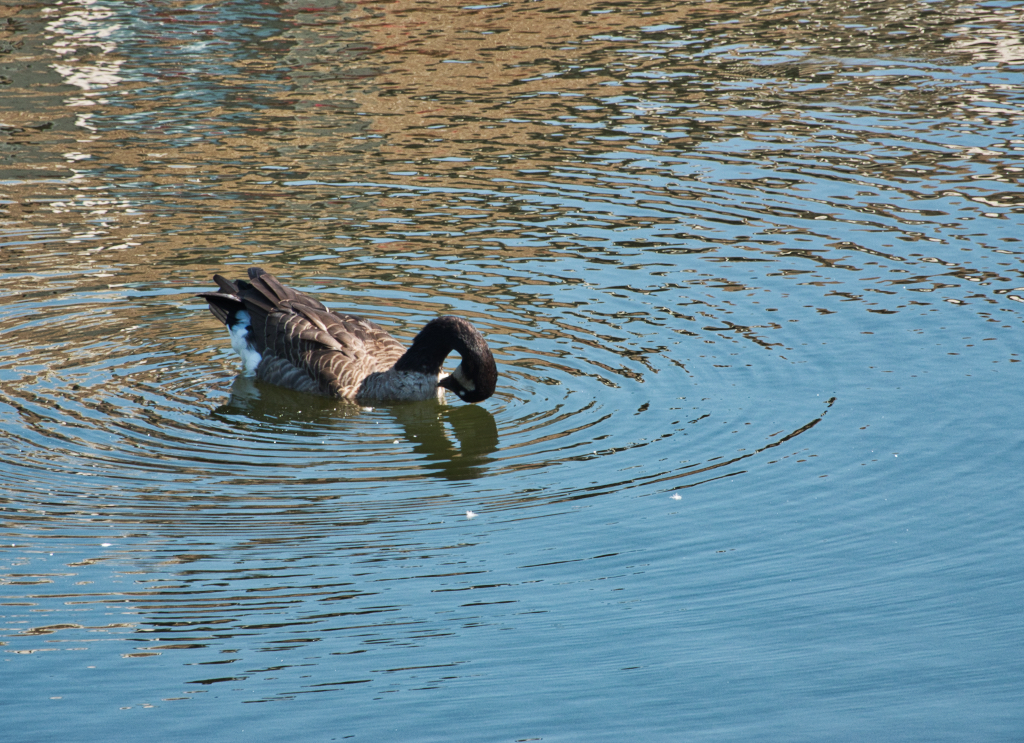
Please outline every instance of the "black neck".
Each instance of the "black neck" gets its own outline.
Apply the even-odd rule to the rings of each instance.
[[[406,353],[397,361],[394,368],[398,371],[409,372],[417,372],[429,375],[439,374],[445,359],[453,350],[458,352],[466,362],[479,357],[481,345],[486,350],[486,344],[472,325],[461,318],[450,316],[442,316],[431,321],[421,330]]]

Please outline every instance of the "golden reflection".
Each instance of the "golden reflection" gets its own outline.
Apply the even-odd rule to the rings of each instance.
[[[965,6],[818,3],[798,12],[787,6],[745,2],[550,3],[524,0],[467,7],[415,2],[283,2],[231,8],[166,2],[129,14],[102,0],[86,1],[38,10],[8,7],[0,11],[10,21],[0,34],[19,56],[3,60],[18,105],[2,112],[19,156],[31,141],[37,169],[64,175],[52,184],[22,182],[6,184],[9,216],[38,225],[93,223],[98,252],[128,246],[104,258],[125,281],[159,281],[153,260],[172,264],[178,274],[206,275],[227,250],[246,256],[272,245],[280,254],[275,269],[314,254],[330,257],[347,240],[403,251],[419,243],[447,258],[499,249],[503,260],[602,245],[603,237],[543,226],[548,214],[521,202],[524,191],[543,201],[543,188],[564,196],[587,180],[607,179],[608,195],[621,190],[623,170],[659,168],[675,157],[703,158],[702,143],[745,138],[753,161],[769,158],[774,142],[813,136],[836,97],[878,101],[881,83],[906,111],[947,110],[954,90],[893,87],[879,61],[893,57],[964,59],[977,52],[977,20],[990,24],[983,39],[997,38],[1000,64],[1018,58],[1012,11]],[[707,188],[684,188],[692,179],[678,175],[665,184],[675,192],[649,188],[643,214],[611,217],[607,229],[665,231],[662,248],[685,241],[688,249],[701,249],[717,238],[679,207],[685,196],[734,223],[735,201],[709,205]],[[936,169],[961,178],[986,157],[919,148],[907,158],[865,158],[824,151],[813,155],[825,167],[900,181],[915,169]],[[800,183],[799,171],[772,177],[721,181],[727,190],[764,196],[759,213],[781,220],[818,217],[770,203],[772,194]],[[457,204],[474,192],[481,196],[478,215],[461,213]],[[93,262],[91,254],[62,256],[63,265]],[[406,200],[371,185],[409,188]],[[549,211],[551,222],[564,218],[564,203]],[[605,159],[618,148],[625,159]],[[681,216],[692,227],[680,233]]]

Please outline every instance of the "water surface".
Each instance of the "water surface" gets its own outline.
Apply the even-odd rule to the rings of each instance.
[[[200,733],[224,741],[1018,740],[1023,732],[1021,402],[1024,17],[1017,3],[515,2],[475,5],[315,2],[78,2],[0,8],[0,495],[4,716],[15,741],[177,740]],[[239,379],[226,335],[193,294],[210,289],[213,272],[238,277],[258,264],[337,309],[373,318],[405,342],[438,313],[465,315],[488,337],[502,372],[497,395],[483,404],[357,404],[316,399]]]

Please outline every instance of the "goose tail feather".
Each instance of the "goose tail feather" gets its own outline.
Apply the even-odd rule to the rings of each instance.
[[[213,277],[221,293],[232,295],[237,295],[239,292],[239,288],[237,283],[228,279],[221,275],[218,274]]]
[[[209,292],[196,295],[208,301],[208,307],[210,311],[218,321],[229,327],[233,324],[233,320],[239,311],[244,310],[244,305],[240,299],[236,294],[232,294],[217,292]]]

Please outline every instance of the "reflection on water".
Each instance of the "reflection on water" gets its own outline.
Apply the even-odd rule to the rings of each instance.
[[[240,739],[256,720],[267,740],[349,736],[375,740],[632,739],[822,739],[844,729],[853,739],[946,740],[1011,738],[1021,729],[1017,619],[1017,504],[1022,266],[1022,10],[1010,2],[819,3],[526,1],[462,6],[435,3],[78,1],[0,7],[0,510],[4,540],[2,635],[19,740],[50,739],[65,710],[84,740],[109,739],[119,706],[147,712],[151,730],[175,730],[182,701],[205,732]],[[436,314],[464,315],[486,335],[502,371],[498,393],[481,407],[427,403],[365,406],[304,396],[241,379],[218,326],[195,297],[215,271],[257,263],[335,308],[369,317],[405,341]],[[264,705],[241,725],[235,702],[288,701],[292,708]]]
[[[374,403],[374,407],[365,407],[352,402],[313,397],[257,382],[240,375],[233,384],[228,402],[216,408],[212,415],[230,425],[235,420],[242,426],[253,423],[260,423],[261,437],[273,439],[271,446],[280,448],[292,467],[301,466],[298,452],[303,450],[322,462],[324,445],[334,448],[346,459],[346,465],[357,471],[366,466],[365,458],[379,456],[380,442],[367,442],[366,431],[371,426],[380,426],[381,420],[367,421],[372,413],[385,414],[390,420],[386,432],[392,431],[396,424],[401,430],[400,440],[412,446],[408,461],[403,463],[391,453],[387,460],[388,477],[405,479],[411,475],[399,475],[399,470],[428,463],[439,468],[435,474],[455,480],[482,476],[498,447],[499,439],[494,416],[485,408],[474,405],[446,406],[433,400],[417,403]],[[352,443],[365,445],[366,450],[361,452],[344,440],[339,441],[338,433],[347,429],[359,437]],[[298,442],[281,442],[292,437],[312,440],[312,447],[301,447]],[[342,420],[356,418],[351,428],[341,426]]]

